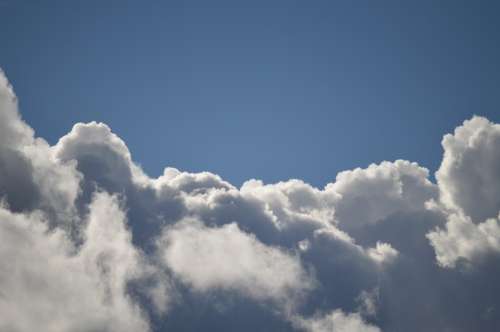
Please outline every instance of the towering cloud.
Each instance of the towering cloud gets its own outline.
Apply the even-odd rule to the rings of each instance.
[[[115,331],[147,331],[149,327],[140,307],[135,303],[127,292],[127,284],[144,273],[140,253],[132,246],[130,233],[126,230],[124,213],[119,207],[116,199],[104,193],[96,194],[89,207],[90,212],[82,226],[84,242],[79,248],[69,239],[65,231],[59,229],[49,230],[47,221],[39,214],[18,214],[8,211],[5,207],[0,209],[0,257],[2,264],[0,271],[1,294],[0,299],[0,331],[92,331],[96,330]]]
[[[500,204],[500,125],[489,122],[486,118],[474,117],[455,130],[454,134],[445,135],[442,142],[444,149],[444,155],[442,164],[436,175],[439,185],[442,201],[446,207],[456,210],[472,218],[473,223],[479,223],[489,218],[497,217]]]
[[[454,267],[460,258],[472,263],[493,252],[500,253],[500,225],[499,221],[500,203],[500,125],[491,123],[486,118],[474,117],[456,129],[454,135],[449,134],[445,136],[442,142],[445,152],[441,167],[436,174],[444,207],[450,211],[445,230],[438,230],[428,234],[429,238],[436,250],[438,262],[444,267]]]
[[[380,331],[456,331],[493,330],[500,325],[500,286],[497,281],[500,271],[500,126],[476,116],[443,138],[444,158],[433,184],[428,170],[410,161],[398,160],[342,172],[321,190],[299,180],[267,184],[253,178],[238,188],[211,172],[189,173],[168,167],[159,178],[150,178],[134,161],[125,143],[103,123],[78,123],[53,146],[38,137],[18,114],[16,97],[5,76],[0,74],[0,330],[17,332],[213,330],[222,331],[286,330],[297,331],[373,332]]]
[[[70,222],[73,204],[79,192],[79,183],[81,174],[76,173],[74,161],[62,162],[56,157],[55,149],[47,144],[43,139],[34,138],[33,130],[21,120],[17,110],[17,98],[2,71],[0,69],[0,193],[12,211],[31,211],[39,209],[52,214],[51,222]]]

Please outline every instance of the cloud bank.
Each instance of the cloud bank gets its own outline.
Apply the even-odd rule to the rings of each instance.
[[[238,188],[211,172],[189,173],[168,167],[159,178],[150,178],[134,161],[125,143],[104,123],[78,123],[53,146],[35,135],[33,130],[20,118],[15,95],[4,74],[0,73],[0,296],[0,331],[165,331],[169,330],[358,332],[395,331],[491,331],[500,325],[500,219],[500,126],[480,117],[474,117],[443,138],[444,158],[433,183],[427,170],[414,162],[399,160],[341,172],[333,182],[320,189],[296,179],[269,185],[253,178]]]

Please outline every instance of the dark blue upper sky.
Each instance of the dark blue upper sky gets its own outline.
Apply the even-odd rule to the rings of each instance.
[[[158,176],[166,165],[190,171],[212,171],[237,184],[249,178],[259,178],[269,182],[298,177],[320,187],[334,179],[337,171],[400,158],[416,161],[435,172],[441,160],[441,137],[474,113],[500,122],[500,7],[492,1],[138,1],[42,1],[0,0],[0,66],[5,70],[19,97],[22,115],[38,134],[53,143],[77,121],[104,121],[125,140],[134,158],[151,175]]]

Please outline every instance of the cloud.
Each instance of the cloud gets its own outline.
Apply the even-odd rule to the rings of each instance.
[[[25,215],[10,212],[5,207],[0,209],[0,259],[3,263],[0,269],[0,331],[97,331],[149,331],[148,322],[141,309],[129,296],[126,289],[127,283],[144,273],[139,252],[130,243],[130,233],[126,230],[124,213],[119,209],[117,199],[106,194],[97,194],[89,207],[90,211],[84,229],[84,241],[80,248],[76,247],[61,229],[50,231],[46,221],[38,214]]]
[[[437,187],[429,181],[429,171],[415,163],[402,160],[398,160],[394,162],[383,162],[379,165],[373,164],[365,169],[358,168],[351,171],[345,171],[338,174],[335,182],[327,185],[325,190],[333,196],[333,204],[338,222],[341,228],[354,232],[367,225],[376,223],[397,212],[419,211],[424,209],[424,205],[428,200],[437,198]]]
[[[368,251],[368,255],[374,260],[382,264],[383,263],[389,263],[395,260],[399,254],[398,251],[393,248],[390,244],[381,242],[377,242],[375,248],[369,248]]]
[[[491,123],[487,119],[475,116],[456,129],[453,135],[449,134],[444,137],[442,143],[445,152],[441,166],[436,174],[444,207],[450,210],[445,229],[437,229],[427,235],[435,249],[438,261],[443,267],[454,267],[459,260],[473,262],[492,252],[500,252],[500,226],[498,217],[500,210],[500,125]]]
[[[366,323],[358,313],[347,314],[340,310],[336,310],[323,316],[318,316],[308,319],[297,319],[296,324],[308,331],[315,332],[328,332],[332,331],[337,332],[380,332],[380,329],[372,325]]]
[[[444,156],[434,184],[428,170],[416,163],[398,159],[338,173],[335,181],[319,189],[298,179],[269,184],[253,178],[238,188],[211,172],[189,173],[168,166],[159,178],[151,178],[135,163],[125,143],[107,125],[94,122],[77,124],[53,146],[36,136],[17,111],[17,99],[5,76],[0,72],[0,260],[5,263],[0,267],[0,331],[117,331],[208,330],[229,331],[280,330],[303,331],[452,331],[494,330],[500,323],[497,277],[500,273],[500,167],[500,126],[480,117],[473,117],[443,139]]]
[[[456,128],[454,134],[448,134],[444,136],[442,143],[444,150],[444,155],[442,163],[436,175],[440,190],[442,202],[449,208],[457,210],[470,217],[474,223],[480,223],[487,219],[497,217],[500,206],[500,125],[492,123],[484,118],[476,116],[464,122],[462,126]]]
[[[491,218],[480,224],[474,224],[469,217],[454,214],[450,216],[444,230],[439,229],[428,234],[427,236],[436,250],[436,257],[439,263],[445,267],[454,267],[459,260],[463,259],[470,262],[490,252],[500,252],[500,224],[498,218]]]
[[[47,142],[39,138],[34,138],[33,130],[22,121],[17,110],[17,98],[3,73],[0,69],[0,194],[12,210],[17,212],[41,209],[51,214],[51,222],[67,222],[71,220],[73,202],[74,202],[79,192],[79,182],[81,178],[76,170],[74,161],[62,162],[56,157],[54,150]]]
[[[300,300],[300,296],[314,285],[315,280],[304,270],[299,259],[292,254],[278,248],[264,245],[253,236],[240,230],[236,223],[227,224],[220,227],[210,228],[195,220],[184,220],[171,227],[165,229],[158,242],[159,254],[163,263],[177,276],[184,282],[189,284],[196,291],[205,292],[215,289],[234,291],[242,293],[257,300],[272,300],[281,302],[295,300]]]

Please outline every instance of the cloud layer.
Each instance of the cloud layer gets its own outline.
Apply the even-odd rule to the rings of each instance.
[[[78,123],[53,146],[35,136],[33,130],[22,120],[17,109],[17,99],[4,74],[0,74],[0,331],[127,331],[202,330],[235,331],[273,330],[357,332],[394,331],[457,331],[492,330],[500,325],[500,287],[497,281],[500,271],[500,126],[478,116],[468,120],[441,141],[445,153],[434,184],[430,179],[428,170],[411,161],[385,162],[339,173],[335,181],[320,189],[298,180],[267,184],[253,178],[238,188],[209,172],[189,173],[168,167],[159,178],[151,178],[134,162],[126,144],[103,123]]]

